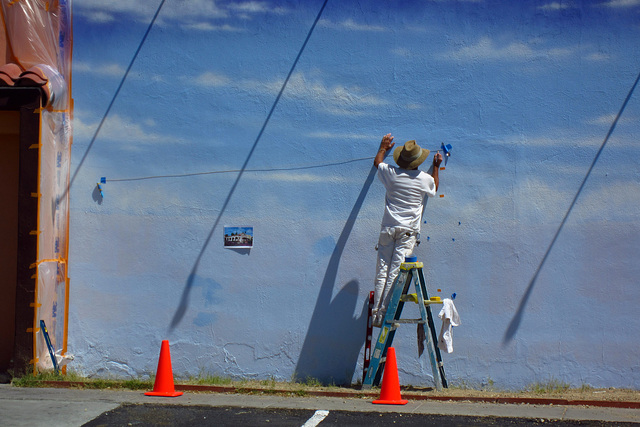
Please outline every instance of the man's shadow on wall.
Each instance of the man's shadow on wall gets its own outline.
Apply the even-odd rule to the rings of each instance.
[[[295,380],[302,381],[312,378],[326,384],[333,383],[337,385],[351,384],[366,332],[365,317],[366,305],[363,305],[361,312],[354,318],[359,290],[358,280],[351,280],[343,287],[333,300],[331,300],[342,254],[369,189],[378,170],[373,166],[345,224],[331,256],[324,276],[311,320],[294,374]]]

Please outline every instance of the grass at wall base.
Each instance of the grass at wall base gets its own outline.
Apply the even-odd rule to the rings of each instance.
[[[501,390],[490,379],[475,387],[465,383],[453,384],[439,392],[430,387],[402,386],[403,393],[426,395],[476,398],[480,397],[533,398],[546,398],[576,400],[596,400],[640,402],[640,390],[611,388],[601,389],[585,385],[572,389],[569,384],[553,378],[547,381],[533,383],[521,390]],[[360,383],[349,386],[323,385],[319,380],[309,377],[301,381],[281,382],[274,379],[262,380],[238,380],[205,374],[183,379],[175,378],[175,385],[202,386],[202,391],[206,393],[208,387],[216,387],[223,391],[244,394],[279,394],[299,396],[312,395],[317,392],[327,392],[353,394],[360,391]],[[53,372],[43,372],[35,375],[31,374],[14,377],[11,384],[17,387],[55,387],[57,383],[69,387],[85,389],[103,389],[144,391],[153,389],[155,378],[154,374],[143,378],[117,379],[88,378],[71,371],[66,374],[57,374]]]

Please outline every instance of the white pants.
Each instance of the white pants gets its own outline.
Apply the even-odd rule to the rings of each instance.
[[[406,256],[411,256],[416,242],[417,234],[415,231],[402,227],[383,227],[381,230],[378,243],[378,249],[377,272],[375,280],[374,295],[374,302],[372,311],[373,323],[374,326],[380,326],[384,318],[391,295],[391,290],[394,282],[398,274],[400,266],[404,261]]]

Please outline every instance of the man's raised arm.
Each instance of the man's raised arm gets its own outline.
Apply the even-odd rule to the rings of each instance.
[[[441,153],[437,152],[434,156],[433,161],[433,165],[432,172],[431,174],[433,178],[435,183],[436,191],[438,190],[439,184],[439,168],[443,158]]]

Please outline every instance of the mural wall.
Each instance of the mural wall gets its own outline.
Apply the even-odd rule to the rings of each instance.
[[[207,375],[248,379],[318,379],[327,383],[354,383],[361,379],[367,303],[373,280],[384,193],[372,163],[382,135],[391,132],[399,143],[412,139],[431,151],[450,143],[453,149],[440,178],[440,197],[428,200],[417,258],[424,263],[430,293],[446,298],[455,292],[462,325],[454,329],[454,352],[443,356],[449,384],[515,389],[550,380],[597,387],[640,387],[639,337],[640,215],[640,89],[635,88],[640,71],[640,4],[636,1],[427,1],[371,2],[345,1],[174,1],[133,3],[74,1],[74,136],[71,195],[69,352],[76,358],[68,367],[88,376],[128,378],[155,373],[161,340],[169,339],[175,377]],[[432,385],[428,357],[418,358],[415,328],[404,326],[394,340],[401,384]],[[225,247],[224,227],[251,228],[252,247]]]

